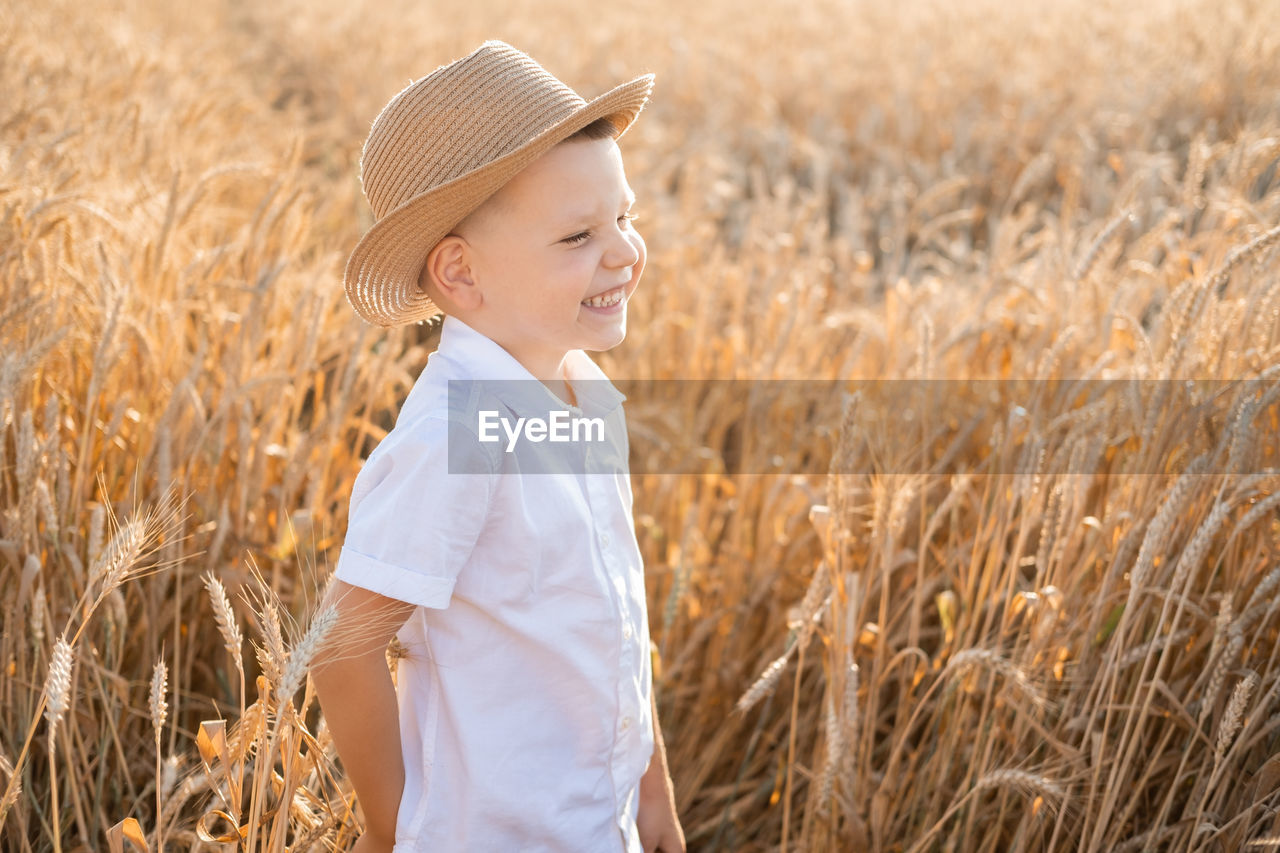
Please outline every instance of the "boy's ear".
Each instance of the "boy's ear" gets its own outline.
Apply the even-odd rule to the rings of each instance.
[[[420,274],[419,285],[440,307],[469,310],[479,307],[480,296],[470,263],[469,247],[464,239],[457,235],[449,235],[440,241],[430,252]]]

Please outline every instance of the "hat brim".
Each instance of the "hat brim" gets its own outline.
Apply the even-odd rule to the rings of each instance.
[[[428,319],[441,311],[418,285],[420,272],[430,250],[456,225],[540,155],[599,118],[608,118],[617,128],[614,138],[620,137],[637,118],[651,93],[654,77],[651,73],[631,80],[584,104],[581,108],[537,135],[520,147],[483,166],[410,199],[384,216],[362,237],[348,259],[344,275],[344,287],[351,306],[364,320],[377,326],[392,327]]]

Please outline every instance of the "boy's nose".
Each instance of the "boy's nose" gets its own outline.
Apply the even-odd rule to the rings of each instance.
[[[614,245],[607,257],[607,261],[610,266],[619,268],[633,266],[641,261],[643,243],[642,238],[636,233],[619,232],[616,237]]]

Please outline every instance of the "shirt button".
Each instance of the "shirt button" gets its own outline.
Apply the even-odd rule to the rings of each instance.
[[[610,536],[606,533],[601,533],[599,538],[602,546],[608,547],[610,543]]]
[[[624,731],[629,729],[632,723],[632,718],[629,716],[624,716],[621,721],[621,727]]]
[[[623,635],[625,639],[631,639],[633,635],[632,627],[629,624],[624,627],[623,631]]]

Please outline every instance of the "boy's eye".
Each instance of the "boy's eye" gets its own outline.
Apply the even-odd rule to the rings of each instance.
[[[592,236],[592,232],[588,230],[565,238],[561,242],[571,245],[577,245],[582,243]],[[638,219],[638,215],[628,212],[618,217],[618,221],[622,223],[634,221]]]

